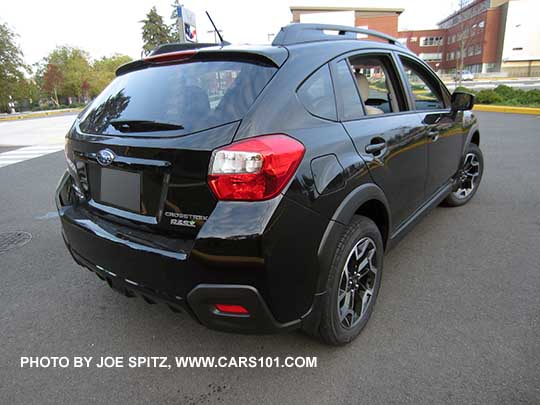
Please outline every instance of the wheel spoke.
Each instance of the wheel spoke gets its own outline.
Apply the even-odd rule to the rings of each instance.
[[[370,304],[370,299],[377,276],[377,269],[374,262],[376,261],[376,246],[372,239],[364,237],[353,247],[342,270],[337,298],[339,318],[342,325],[348,328],[354,327],[361,318]]]
[[[341,303],[345,297],[347,293],[347,291],[345,290],[340,289],[339,292],[338,299],[339,303]]]
[[[457,198],[462,199],[466,198],[471,194],[475,187],[475,180],[480,174],[480,163],[477,156],[473,153],[468,153],[465,157],[462,167],[460,171],[460,184],[456,191],[453,193]]]
[[[369,240],[368,242],[367,238],[364,242],[356,246],[354,250],[356,258],[356,260],[360,260],[360,259],[364,254],[369,244]]]
[[[373,294],[373,290],[371,289],[366,289],[363,295],[362,300],[362,304],[360,317],[361,315],[362,317],[366,310],[370,300]]]

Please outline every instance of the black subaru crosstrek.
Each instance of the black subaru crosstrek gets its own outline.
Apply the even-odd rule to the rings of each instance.
[[[474,96],[458,92],[451,94],[429,66],[392,38],[378,32],[348,27],[312,24],[293,24],[283,28],[270,46],[252,46],[168,44],[158,48],[148,57],[119,67],[116,79],[79,115],[66,137],[67,170],[58,187],[56,198],[64,239],[75,261],[127,296],[139,296],[149,303],[162,302],[177,312],[183,310],[208,327],[234,332],[265,333],[301,328],[331,344],[346,344],[358,335],[373,311],[381,280],[384,254],[432,208],[442,203],[455,207],[467,203],[477,191],[484,169],[477,121],[471,112]]]

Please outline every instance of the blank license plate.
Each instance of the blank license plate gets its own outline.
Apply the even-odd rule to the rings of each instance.
[[[137,212],[140,212],[141,186],[141,177],[140,173],[131,172],[105,168],[101,168],[101,182],[100,199],[103,203]]]

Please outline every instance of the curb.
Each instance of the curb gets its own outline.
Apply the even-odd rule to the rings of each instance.
[[[37,118],[58,115],[68,113],[82,111],[78,108],[74,108],[72,109],[67,109],[48,111],[31,113],[21,114],[10,116],[0,117],[0,122],[5,121],[23,120],[24,119]]]
[[[521,114],[540,115],[540,108],[524,107],[505,106],[497,105],[484,105],[481,104],[473,106],[473,110],[477,111],[492,112],[504,113]]]

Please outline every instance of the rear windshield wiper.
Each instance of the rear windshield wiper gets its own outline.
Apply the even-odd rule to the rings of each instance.
[[[152,120],[114,120],[109,122],[115,129],[121,132],[138,132],[161,131],[176,130],[180,130],[184,129],[183,125],[174,123],[154,121]]]

